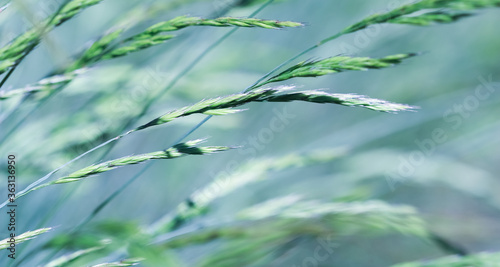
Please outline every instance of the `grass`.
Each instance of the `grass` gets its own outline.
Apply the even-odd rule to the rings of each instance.
[[[134,118],[117,122],[120,134],[87,150],[58,167],[17,193],[16,198],[29,199],[30,193],[49,186],[66,183],[83,184],[88,176],[111,172],[119,168],[160,159],[173,159],[189,155],[204,155],[240,148],[229,146],[198,146],[203,140],[182,141],[214,116],[224,116],[244,111],[238,107],[255,102],[283,103],[298,101],[319,104],[326,103],[392,113],[416,110],[414,106],[396,103],[352,93],[333,93],[323,90],[297,90],[295,85],[264,87],[265,85],[308,77],[318,77],[349,71],[364,71],[394,67],[419,53],[400,53],[378,58],[347,56],[343,55],[299,62],[283,70],[287,66],[306,54],[344,35],[355,33],[374,25],[383,23],[422,26],[456,22],[471,16],[476,9],[500,6],[500,0],[422,0],[367,17],[320,41],[280,64],[239,93],[200,100],[194,104],[174,109],[160,116],[153,116],[149,111],[150,107],[169,90],[210,52],[239,28],[260,28],[266,30],[303,27],[302,23],[287,21],[225,16],[214,18],[179,16],[145,27],[131,35],[132,25],[113,27],[93,41],[91,45],[74,56],[71,62],[62,68],[54,70],[38,82],[16,89],[0,90],[0,101],[19,100],[18,104],[11,107],[7,120],[30,102],[35,103],[27,115],[14,124],[3,137],[3,146],[29,116],[37,112],[42,103],[58,94],[85,73],[99,71],[99,66],[105,62],[135,54],[152,47],[159,46],[176,37],[170,33],[189,27],[199,26],[212,27],[235,27],[232,31],[221,37],[192,61],[161,90],[147,98]],[[261,180],[268,172],[339,160],[339,155],[310,153],[294,158],[272,159],[251,161],[242,167],[239,176],[223,182],[217,179],[193,193],[184,201],[149,225],[131,225],[121,222],[86,225],[110,202],[141,176],[136,175],[101,203],[81,225],[63,225],[72,231],[53,236],[50,241],[28,253],[17,263],[8,262],[13,266],[30,261],[32,256],[41,253],[46,249],[51,250],[40,262],[32,263],[47,266],[130,266],[139,264],[158,266],[167,263],[181,266],[179,258],[172,255],[179,249],[184,249],[218,240],[223,245],[197,262],[195,266],[244,266],[256,263],[270,263],[282,257],[278,250],[296,246],[298,237],[318,238],[332,235],[340,240],[347,236],[363,236],[373,233],[383,234],[396,232],[420,238],[448,253],[464,254],[449,241],[435,234],[412,207],[392,204],[377,200],[355,201],[322,201],[294,195],[263,201],[233,216],[195,224],[190,222],[209,217],[214,200],[228,195],[247,185]],[[33,51],[48,33],[91,6],[98,8],[101,1],[73,0],[64,2],[55,13],[41,23],[42,27],[33,27],[0,49],[0,73],[5,73],[1,86],[5,84],[18,65]],[[101,161],[121,139],[133,133],[138,139],[142,130],[161,125],[196,114],[209,116],[184,134],[172,145],[155,152],[124,156],[116,159]],[[486,266],[497,254],[479,254],[463,257],[445,258],[434,263],[408,263],[396,266],[458,266],[462,264]],[[55,174],[103,147],[109,148],[93,164],[57,178],[51,179]],[[42,225],[38,230],[28,231],[18,236],[17,243],[27,242],[52,229]],[[8,245],[7,239],[0,241],[0,249],[6,249]],[[263,3],[256,13],[271,4],[272,0]],[[135,126],[136,122],[145,119],[149,122]],[[252,4],[241,0],[235,6]],[[81,245],[77,242],[88,239],[93,241]],[[151,165],[144,164],[141,174]],[[62,235],[63,241],[55,243]],[[333,116],[345,115],[339,112]],[[5,208],[7,200],[0,207]]]

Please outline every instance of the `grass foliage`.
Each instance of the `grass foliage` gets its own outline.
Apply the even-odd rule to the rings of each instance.
[[[184,201],[149,225],[138,225],[120,222],[59,226],[68,230],[58,234],[44,234],[51,239],[28,253],[20,253],[28,263],[34,255],[48,251],[40,266],[133,266],[139,264],[146,266],[184,266],[177,251],[205,244],[219,244],[209,255],[200,258],[193,266],[267,266],[300,242],[301,238],[323,238],[327,236],[340,241],[344,237],[374,234],[400,233],[432,242],[442,249],[454,252],[453,247],[435,235],[419,216],[418,211],[411,206],[390,204],[380,200],[358,200],[353,201],[308,199],[298,195],[280,196],[257,204],[230,216],[210,220],[211,208],[216,200],[226,198],[244,187],[263,182],[272,173],[295,171],[341,159],[346,150],[327,149],[271,158],[255,158],[236,168],[232,175],[222,178],[218,177],[191,193]],[[474,11],[481,8],[500,7],[499,0],[421,0],[366,17],[294,56],[277,67],[246,88],[234,88],[235,94],[197,100],[192,104],[180,108],[162,107],[170,112],[154,117],[148,108],[206,55],[209,49],[162,91],[150,95],[130,120],[115,119],[114,128],[119,130],[95,137],[99,142],[20,191],[16,198],[29,199],[33,192],[52,185],[70,183],[83,184],[87,177],[113,171],[118,168],[163,159],[174,159],[185,156],[210,154],[241,148],[227,144],[219,146],[199,146],[204,140],[200,139],[184,142],[182,138],[174,145],[152,152],[102,161],[114,145],[119,145],[120,139],[133,133],[139,138],[142,130],[196,114],[210,116],[186,133],[184,138],[196,130],[212,116],[225,116],[243,111],[240,107],[251,103],[308,102],[314,104],[333,104],[391,113],[417,110],[415,106],[390,102],[353,93],[331,93],[326,90],[297,90],[295,85],[267,86],[272,83],[298,82],[305,77],[317,77],[349,71],[365,71],[393,67],[420,53],[399,53],[379,58],[360,56],[333,56],[318,60],[295,61],[300,57],[326,43],[376,24],[386,23],[425,26],[455,22],[474,15]],[[51,72],[37,82],[15,89],[0,88],[0,100],[18,105],[11,105],[11,115],[31,102],[35,103],[31,113],[35,112],[44,101],[60,92],[85,74],[99,72],[100,63],[161,45],[176,37],[175,32],[193,26],[246,28],[269,30],[303,27],[303,23],[276,20],[223,16],[208,18],[179,16],[153,24],[146,19],[129,24],[119,23],[72,57],[69,63]],[[5,73],[2,86],[16,68],[50,31],[92,6],[98,7],[102,0],[73,0],[66,2],[52,15],[0,48],[0,74]],[[499,266],[500,258],[496,253],[449,257],[434,261],[401,264],[397,267],[438,266]],[[94,151],[104,147],[109,148],[100,159],[93,158],[93,164],[56,178],[52,178],[58,171],[83,158],[90,158]],[[48,232],[52,228],[41,228],[17,236],[17,243],[24,243]],[[95,210],[86,222],[91,220],[138,176],[121,188],[108,190],[114,193]],[[261,4],[259,11],[274,1],[237,1],[228,8]],[[8,248],[8,238],[0,241],[0,249]],[[120,90],[106,92],[111,97],[120,94]],[[214,47],[229,36],[231,32],[214,43]],[[140,120],[150,121],[138,126],[133,123]],[[14,133],[24,120],[9,130]],[[171,6],[184,6],[182,1]],[[132,28],[138,33],[130,34]],[[0,206],[5,209],[6,201]],[[1,143],[6,143],[7,135]],[[343,116],[339,113],[331,116]]]

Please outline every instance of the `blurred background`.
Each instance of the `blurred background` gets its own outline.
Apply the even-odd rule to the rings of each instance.
[[[470,252],[500,251],[500,165],[500,123],[499,22],[499,10],[484,9],[458,22],[421,27],[386,24],[344,36],[309,53],[299,60],[318,59],[338,55],[379,57],[410,52],[423,53],[392,68],[362,72],[348,72],[316,78],[296,79],[282,83],[295,85],[302,89],[321,89],[336,93],[353,93],[421,107],[417,111],[395,114],[379,113],[364,109],[306,103],[258,103],[246,105],[247,111],[236,114],[214,117],[187,138],[208,138],[206,145],[244,146],[236,150],[205,156],[156,161],[102,210],[92,221],[129,221],[146,226],[173,210],[192,193],[218,178],[234,174],[236,169],[245,167],[247,172],[260,172],[258,162],[277,162],[281,159],[309,153],[324,153],[335,156],[316,164],[298,164],[292,168],[266,170],[261,180],[238,189],[212,203],[209,214],[190,223],[226,219],[246,208],[272,198],[296,194],[305,198],[329,201],[343,199],[366,200],[374,199],[414,206],[433,232]],[[26,102],[2,123],[0,135],[4,137],[0,149],[2,156],[13,152],[17,156],[19,190],[91,147],[116,135],[131,118],[136,118],[149,95],[162,89],[208,47],[231,29],[206,27],[191,27],[176,33],[178,37],[159,45],[121,58],[100,63],[70,84],[60,93],[46,100],[34,113],[27,115],[38,103],[36,98]],[[202,99],[239,92],[284,61],[310,46],[371,14],[387,11],[394,1],[380,0],[303,1],[283,0],[267,6],[255,17],[302,22],[304,27],[278,30],[240,29],[214,49],[174,86],[159,97],[149,111],[128,128],[140,125],[170,110],[194,103]],[[264,1],[248,5],[221,0],[159,1],[131,1],[105,0],[50,32],[39,46],[19,66],[1,90],[18,88],[38,81],[67,62],[109,29],[121,23],[134,21],[126,37],[158,22],[182,15],[209,17],[224,15],[244,17],[256,10]],[[54,230],[30,243],[24,253],[82,222],[99,204],[143,169],[144,165],[134,165],[111,171],[78,183],[45,188],[19,200],[18,220],[20,232],[54,225]],[[386,266],[402,262],[441,257],[450,253],[435,245],[410,236],[395,233],[383,235],[352,235],[338,240],[334,251],[326,260],[310,266]],[[57,173],[56,178],[98,161],[164,149],[177,140],[205,117],[195,114],[121,139],[103,159],[104,149],[97,151]],[[0,42],[2,46],[57,10],[61,1],[27,1],[15,1],[0,13]],[[299,239],[278,261],[254,266],[305,266],[303,259],[314,254],[317,239]],[[214,251],[213,243],[176,253],[188,266]],[[16,106],[20,97],[0,102],[0,112],[5,115]],[[19,266],[34,266],[51,253],[44,251],[28,259]],[[272,129],[271,122],[279,114],[288,114],[281,130]],[[0,266],[8,266],[7,257],[1,257]],[[8,131],[20,123],[12,134]],[[0,233],[7,234],[3,226]]]

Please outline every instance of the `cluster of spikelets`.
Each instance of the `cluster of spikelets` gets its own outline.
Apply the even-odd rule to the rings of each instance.
[[[353,224],[358,225],[360,229],[385,227],[389,231],[397,231],[425,238],[432,238],[412,207],[390,205],[380,202],[331,203],[303,200],[295,196],[276,199],[253,207],[243,212],[230,222],[203,226],[204,230],[195,229],[175,233],[185,222],[206,212],[209,204],[215,199],[246,184],[257,180],[275,166],[266,165],[260,172],[250,171],[253,175],[234,177],[234,183],[224,185],[218,193],[207,198],[201,191],[195,192],[187,201],[180,204],[178,209],[149,227],[138,229],[150,243],[162,249],[182,247],[217,239],[229,240],[229,247],[217,252],[204,262],[201,266],[225,266],[230,258],[238,258],[240,262],[251,261],[270,252],[273,246],[292,243],[294,236],[302,235],[321,236],[328,234],[351,233]],[[275,69],[242,93],[200,101],[193,105],[171,111],[142,125],[115,137],[112,141],[134,132],[194,114],[223,115],[239,112],[236,107],[252,102],[279,102],[302,101],[317,103],[329,103],[347,106],[362,107],[377,111],[394,112],[415,109],[410,106],[353,94],[334,94],[316,90],[292,91],[293,87],[260,88],[266,84],[285,81],[293,78],[312,77],[352,70],[365,70],[389,67],[417,54],[398,54],[377,59],[373,58],[340,56],[313,61],[300,62],[277,74]],[[228,18],[206,19],[182,16],[152,26],[136,35],[118,40],[125,32],[124,28],[114,29],[105,34],[75,58],[71,64],[37,83],[23,88],[0,92],[0,99],[7,99],[21,95],[29,95],[39,92],[57,93],[89,68],[101,61],[124,56],[164,42],[176,36],[167,33],[191,26],[238,27],[258,27],[268,29],[302,26],[300,23],[246,18]],[[325,39],[292,59],[288,63],[309,51],[340,36],[358,31],[375,24],[392,23],[424,26],[436,23],[449,23],[471,15],[469,10],[500,6],[500,0],[424,0],[405,5],[385,13],[370,16]],[[18,197],[45,186],[78,181],[89,176],[112,170],[119,167],[157,159],[171,159],[189,155],[204,155],[231,149],[225,146],[198,146],[202,140],[194,140],[178,144],[161,151],[125,157],[93,165],[41,185],[39,181],[19,194]],[[40,42],[42,36],[88,7],[97,4],[103,0],[72,0],[67,3],[55,14],[42,23],[42,27],[34,28],[17,38],[0,50],[0,73],[15,69],[16,65]],[[402,264],[397,267],[484,265],[497,263],[500,259],[498,254],[480,254],[471,256],[446,258],[434,262]],[[107,247],[106,241],[97,246],[85,249],[55,260],[46,266],[58,266]],[[21,243],[47,232],[50,227],[20,234],[16,242]],[[129,258],[119,262],[99,264],[94,266],[132,266],[147,259]],[[308,164],[333,160],[335,156],[311,160],[309,155],[297,160]],[[9,243],[7,239],[0,241],[0,249],[5,249]],[[295,165],[296,160],[282,165],[286,168]]]

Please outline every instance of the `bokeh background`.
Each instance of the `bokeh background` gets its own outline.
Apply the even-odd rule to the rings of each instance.
[[[298,194],[308,199],[334,200],[342,198],[382,200],[416,207],[432,231],[471,252],[500,250],[499,115],[500,88],[499,57],[500,38],[498,32],[500,10],[486,9],[455,23],[419,27],[404,25],[385,25],[342,37],[307,54],[300,60],[317,59],[337,55],[381,57],[397,53],[418,52],[423,53],[392,68],[362,72],[349,72],[315,78],[305,78],[284,82],[305,89],[324,89],[330,92],[353,93],[419,106],[419,111],[396,114],[379,113],[363,109],[305,103],[259,103],[247,105],[245,112],[212,118],[188,138],[208,138],[207,145],[243,145],[241,149],[212,155],[154,162],[151,167],[107,205],[92,221],[97,222],[111,219],[147,225],[169,212],[193,192],[229,170],[235,161],[238,167],[259,159],[269,161],[318,150],[340,153],[335,159],[323,163],[266,172],[265,179],[241,188],[210,205],[210,213],[192,223],[226,218],[250,206],[275,197]],[[14,152],[18,159],[18,184],[20,189],[102,140],[111,137],[130,118],[134,118],[149,94],[161,89],[206,48],[231,29],[204,27],[191,27],[179,32],[177,37],[163,44],[122,58],[101,63],[43,104],[35,113],[25,116],[38,102],[31,99],[1,124],[1,135],[5,136],[18,122],[22,123],[9,138],[1,143],[1,156]],[[217,47],[170,90],[161,96],[135,126],[173,109],[207,98],[239,92],[279,64],[306,48],[371,14],[388,10],[392,1],[384,0],[364,1],[284,0],[269,5],[255,17],[303,22],[306,27],[278,30],[240,29]],[[135,33],[156,22],[182,15],[209,17],[218,15],[247,16],[261,4],[233,7],[230,1],[133,1],[105,0],[52,31],[44,40],[21,64],[2,89],[17,88],[37,81],[69,60],[101,34],[115,25],[135,18],[139,20],[127,34]],[[79,223],[98,205],[142,169],[144,165],[135,165],[102,174],[79,183],[45,188],[19,200],[18,223],[22,232],[40,226],[57,226],[55,230],[31,243],[23,253]],[[435,245],[410,236],[390,234],[381,236],[352,236],[340,239],[333,255],[316,266],[386,266],[400,262],[440,257],[449,254]],[[103,160],[166,148],[205,117],[196,115],[132,135],[121,140]],[[0,41],[2,45],[57,9],[59,1],[18,1],[0,13]],[[279,260],[264,266],[302,266],[303,259],[313,254],[318,241],[306,238],[295,243],[293,249]],[[285,111],[293,116],[283,130],[266,136],[275,112]],[[416,143],[432,139],[436,128],[447,136],[427,156],[419,157],[423,151]],[[57,177],[93,163],[100,159],[105,149],[88,156],[58,173]],[[188,262],[211,253],[213,246],[208,245],[177,255]],[[494,92],[483,99],[477,98],[476,90],[487,81]],[[5,114],[14,107],[19,99],[0,102],[0,113]],[[34,266],[49,253],[41,252],[20,266]],[[141,21],[135,12],[149,6],[153,10]],[[405,169],[402,165],[418,158],[418,162]],[[1,256],[0,266],[8,266],[7,257]],[[465,108],[462,114],[456,113],[459,104]]]

